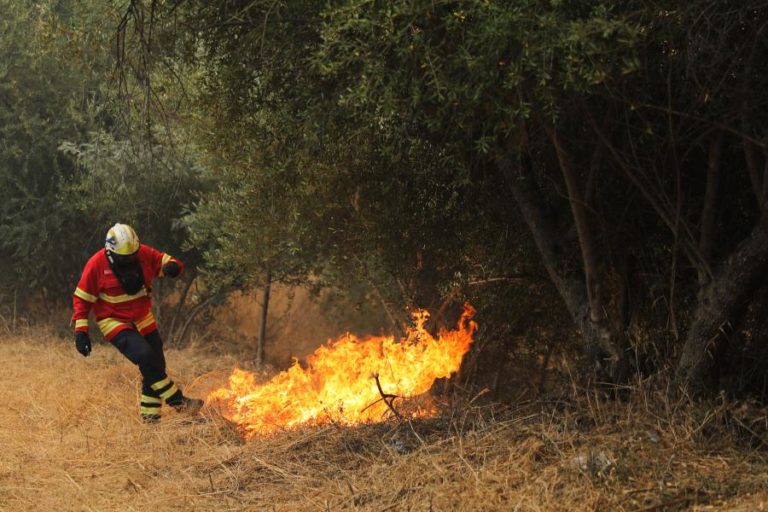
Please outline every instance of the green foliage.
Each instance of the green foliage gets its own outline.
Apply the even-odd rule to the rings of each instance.
[[[86,20],[68,21],[58,16],[56,9],[65,10],[64,4],[3,1],[0,5],[3,14],[0,25],[0,137],[4,142],[0,148],[0,260],[6,285],[14,287],[23,295],[37,287],[44,287],[50,290],[63,288],[74,245],[74,236],[63,242],[61,234],[72,229],[74,213],[69,205],[61,201],[59,189],[75,175],[75,166],[58,151],[59,143],[66,138],[77,138],[95,126],[98,120],[107,121],[102,102],[103,91],[100,73],[104,70],[98,59],[102,48],[91,48],[88,38],[98,38],[98,34],[86,34]],[[80,5],[73,1],[68,7],[74,9]],[[92,52],[86,63],[87,52]]]
[[[348,86],[316,64],[329,14],[316,3],[310,10],[303,2],[292,2],[273,10],[271,4],[226,2],[218,5],[198,4],[191,13],[203,27],[215,27],[203,33],[205,65],[200,67],[198,104],[206,114],[200,132],[207,141],[223,186],[214,196],[203,199],[192,223],[196,246],[206,245],[209,264],[220,272],[229,269],[233,278],[257,283],[268,266],[278,280],[307,280],[310,276],[332,278],[341,268],[368,281],[371,273],[394,302],[436,302],[439,283],[466,265],[460,256],[479,206],[472,199],[486,195],[483,184],[474,184],[469,169],[441,147],[415,136],[407,139],[379,109],[372,120],[351,118],[336,94]],[[227,25],[223,20],[243,8],[251,19],[266,19],[259,32],[247,24]],[[454,235],[434,237],[435,232]]]
[[[184,216],[188,214],[196,197],[206,188],[204,170],[196,162],[160,145],[151,146],[130,140],[115,140],[114,136],[101,132],[92,134],[89,141],[78,144],[63,142],[60,147],[61,152],[77,163],[77,174],[58,191],[61,202],[69,205],[75,216],[92,228],[78,241],[92,251],[100,246],[106,229],[116,222],[129,223],[137,229],[143,242],[161,246],[164,251],[180,256],[186,235]]]
[[[242,286],[260,284],[268,268],[275,280],[334,284],[343,288],[352,280],[370,283],[397,312],[405,304],[435,307],[474,280],[532,271],[530,243],[516,234],[524,229],[492,164],[511,138],[522,139],[521,126],[535,104],[547,117],[554,114],[562,98],[570,98],[633,70],[632,49],[639,32],[605,2],[508,5],[491,2],[389,2],[384,6],[369,2],[335,2],[326,6],[299,1],[283,2],[187,2],[173,12],[193,28],[167,46],[169,60],[184,55],[197,114],[191,118],[220,186],[214,193],[203,196],[188,221],[191,229],[190,245],[204,251],[212,283]],[[505,305],[499,301],[497,314],[504,315]]]
[[[196,28],[183,46],[204,63],[197,68],[203,133],[220,165],[223,188],[204,201],[194,229],[197,244],[208,243],[209,263],[254,281],[266,268],[281,269],[283,277],[305,278],[312,273],[344,286],[345,275],[378,285],[384,302],[435,306],[463,295],[473,299],[504,334],[518,318],[528,318],[543,302],[552,303],[551,291],[539,281],[522,285],[514,276],[545,274],[510,194],[510,180],[523,180],[554,227],[556,267],[570,283],[584,278],[582,234],[574,229],[573,192],[563,184],[563,161],[567,160],[578,197],[583,195],[593,236],[600,292],[607,297],[604,314],[621,330],[626,328],[621,296],[631,284],[641,321],[662,331],[692,310],[700,273],[717,261],[699,250],[706,187],[707,150],[718,131],[726,133],[722,161],[743,168],[745,140],[760,148],[765,122],[760,109],[764,80],[754,64],[766,53],[759,36],[766,9],[759,3],[701,1],[671,10],[665,2],[551,1],[337,1],[328,3],[239,1],[186,3],[182,16]],[[738,209],[722,210],[718,258],[728,254],[749,231],[757,210],[750,200],[748,173],[723,172],[721,196]],[[511,176],[500,175],[499,158],[518,163]],[[561,309],[546,315],[551,324],[563,325]],[[761,177],[752,170],[753,187],[759,194]],[[762,166],[766,155],[752,158]]]
[[[218,169],[221,174],[216,191],[206,195],[196,204],[196,211],[184,219],[190,226],[191,236],[188,245],[205,251],[210,285],[214,287],[238,286],[243,287],[261,283],[266,272],[272,272],[272,280],[290,283],[306,280],[317,262],[314,244],[319,240],[308,231],[308,222],[303,218],[313,214],[305,209],[302,201],[308,193],[304,188],[296,171],[289,168],[263,168],[246,171],[236,168]]]
[[[389,2],[384,10],[372,2],[354,1],[326,11],[322,31],[322,43],[313,56],[313,62],[323,76],[336,84],[339,105],[350,109],[362,116],[375,116],[391,128],[401,130],[414,136],[435,134],[441,145],[456,139],[472,141],[480,155],[494,151],[497,137],[509,138],[535,108],[540,115],[555,115],[566,98],[585,93],[615,77],[634,71],[637,66],[632,49],[639,36],[638,30],[621,13],[615,13],[611,2],[485,2]]]
[[[157,143],[150,144],[130,138],[113,93],[113,41],[119,13],[111,3],[94,4],[78,0],[29,2],[0,1],[0,115],[0,259],[4,292],[0,301],[16,295],[23,299],[42,297],[50,303],[67,303],[85,260],[100,247],[108,227],[118,221],[134,223],[145,242],[156,244],[178,255],[185,235],[182,219],[192,205],[194,196],[204,187],[202,171],[189,155],[182,156]]]

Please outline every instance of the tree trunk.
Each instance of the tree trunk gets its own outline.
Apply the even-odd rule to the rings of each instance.
[[[716,218],[720,175],[720,160],[722,149],[722,136],[719,132],[710,143],[708,155],[707,177],[704,204],[701,219],[701,230],[699,244],[699,250],[704,260],[710,266],[711,262],[715,239]],[[699,285],[705,286],[711,276],[705,271],[708,267],[700,267],[699,272]]]
[[[592,322],[600,322],[602,315],[602,299],[597,278],[597,258],[595,252],[595,246],[590,226],[587,217],[586,206],[574,172],[570,162],[570,158],[562,143],[557,128],[552,128],[550,133],[567,189],[569,200],[579,242],[582,257],[584,274],[588,299],[590,308],[590,317]]]
[[[163,317],[162,312],[162,307],[164,300],[164,284],[163,280],[157,280],[156,285],[150,290],[153,294],[153,302],[152,306],[153,312],[157,325],[162,325],[162,321]]]
[[[750,236],[735,250],[717,273],[711,282],[700,291],[694,319],[685,341],[682,354],[677,367],[677,377],[680,387],[695,397],[710,391],[716,383],[716,376],[719,362],[717,356],[734,320],[748,303],[754,292],[759,286],[768,267],[768,215],[763,214]]]
[[[566,307],[582,335],[584,351],[588,360],[599,373],[605,372],[610,380],[617,382],[625,379],[627,371],[627,357],[618,340],[619,335],[611,330],[607,323],[602,321],[593,321],[590,310],[590,302],[585,283],[580,277],[568,274],[565,270],[562,256],[565,252],[563,248],[563,241],[543,212],[540,201],[536,197],[529,185],[530,178],[515,172],[512,162],[506,158],[501,158],[497,164],[509,187],[525,222],[528,226],[541,257],[542,262],[552,282],[565,303]]]
[[[743,80],[741,94],[742,98],[740,119],[742,133],[749,137],[753,137],[753,114],[755,110],[754,102],[753,85],[750,80],[755,66],[759,61],[758,56],[761,44],[756,42],[761,40],[757,37],[744,65]],[[764,189],[766,185],[761,178],[760,156],[758,154],[758,148],[752,141],[745,137],[742,143],[748,173],[758,207],[762,209],[764,205]],[[758,31],[758,36],[762,31],[764,27]],[[764,165],[768,167],[768,159]]]
[[[174,346],[178,347],[182,347],[188,329],[192,322],[204,309],[206,307],[221,295],[224,292],[219,292],[208,297],[195,306],[180,329],[178,335],[174,341]]]
[[[757,148],[750,140],[743,140],[743,147],[747,168],[755,197],[759,205],[761,205],[762,190],[763,188],[760,177],[760,159]]]
[[[265,281],[262,298],[259,336],[257,342],[257,362],[260,366],[264,361],[264,349],[266,341],[267,323],[271,283],[271,273],[268,267],[265,276]]]
[[[168,331],[170,339],[174,339],[175,337],[176,326],[180,317],[191,287],[195,280],[195,275],[190,273],[189,280],[185,284],[183,288],[182,293],[176,306]]]

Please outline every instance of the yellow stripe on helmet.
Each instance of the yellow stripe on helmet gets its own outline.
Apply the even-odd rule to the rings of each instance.
[[[117,223],[108,231],[105,241],[105,248],[110,252],[121,255],[130,255],[135,253],[139,250],[140,244],[138,236],[130,225]]]

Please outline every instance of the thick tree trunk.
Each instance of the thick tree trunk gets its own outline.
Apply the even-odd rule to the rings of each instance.
[[[592,320],[589,296],[583,277],[568,274],[564,267],[564,254],[562,237],[558,235],[552,224],[544,214],[541,206],[530,186],[530,179],[515,172],[515,168],[509,159],[501,159],[497,164],[509,187],[525,222],[529,227],[547,273],[563,300],[575,324],[582,334],[584,352],[591,364],[595,365],[598,372],[605,372],[612,381],[621,381],[626,377],[627,367],[626,355],[617,341],[617,335],[598,316],[598,321]]]
[[[715,377],[719,362],[717,356],[719,350],[731,327],[733,320],[746,305],[764,277],[764,273],[768,268],[768,215],[764,214],[751,234],[731,255],[709,284],[701,290],[693,322],[687,336],[677,370],[678,385],[693,396],[698,396],[710,391],[715,383]]]

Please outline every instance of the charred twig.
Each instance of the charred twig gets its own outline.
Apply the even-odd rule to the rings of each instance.
[[[400,398],[396,395],[390,394],[385,394],[381,386],[378,373],[374,375],[378,390],[383,400],[394,415],[402,422],[403,418],[394,407],[393,403],[396,398]]]
[[[404,419],[400,413],[394,408],[393,403],[395,399],[400,398],[398,395],[389,394],[384,392],[380,383],[379,376],[378,374],[374,374],[374,378],[381,398],[373,402],[361,410],[361,413],[378,403],[382,401],[386,404],[389,409],[395,416],[399,421],[403,421]]]

